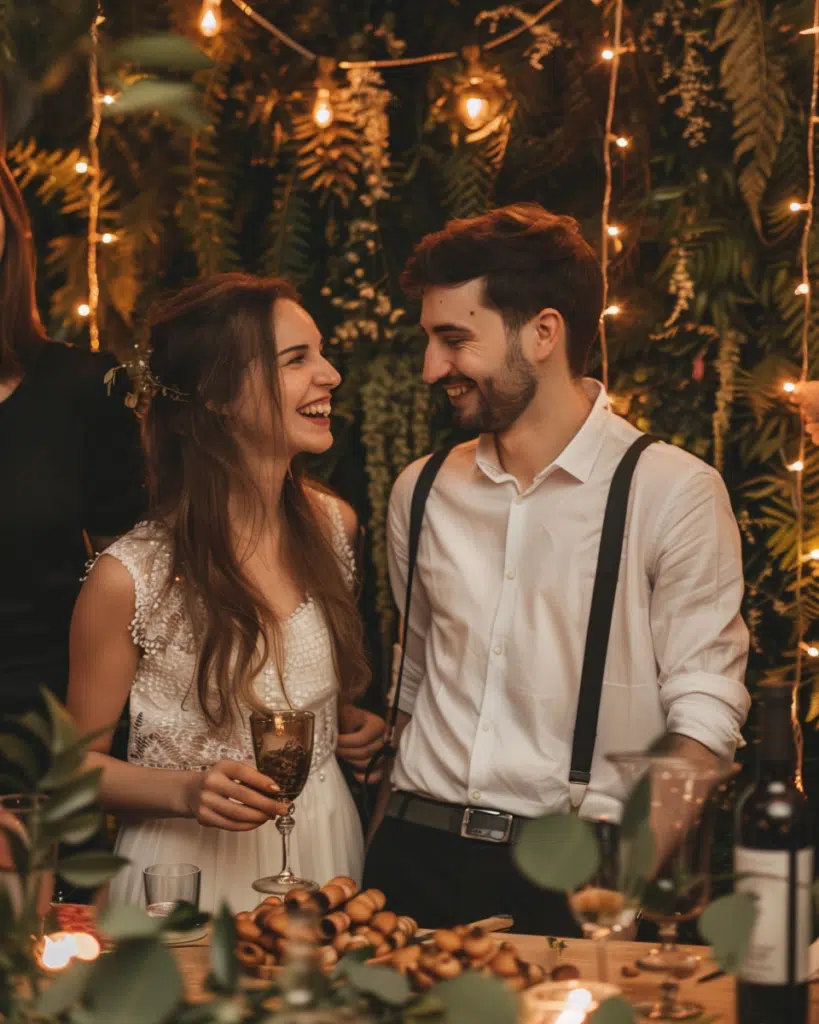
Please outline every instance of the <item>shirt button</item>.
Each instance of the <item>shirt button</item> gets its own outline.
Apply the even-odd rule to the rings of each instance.
[[[516,576],[516,573],[514,569],[509,569],[506,574],[506,578],[509,580],[514,580]]]
[[[503,649],[501,645],[497,645],[493,648],[494,654],[498,655],[502,654]]]
[[[470,796],[473,801],[478,801],[481,797],[481,792],[478,790],[473,790],[470,795]]]

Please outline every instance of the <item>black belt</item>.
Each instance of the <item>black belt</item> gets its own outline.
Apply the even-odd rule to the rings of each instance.
[[[448,832],[470,839],[493,843],[517,843],[522,825],[528,819],[504,812],[484,808],[443,803],[402,791],[394,791],[391,796],[386,811],[387,816]]]

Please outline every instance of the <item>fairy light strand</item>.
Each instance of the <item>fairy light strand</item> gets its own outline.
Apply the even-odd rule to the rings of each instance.
[[[91,103],[91,121],[88,138],[89,207],[88,213],[87,264],[88,294],[86,302],[91,351],[98,351],[100,347],[98,314],[99,302],[98,244],[99,240],[98,226],[101,201],[101,171],[98,139],[101,126],[103,99],[99,84],[98,54],[99,50],[99,27],[105,19],[99,2],[90,32],[89,79]]]
[[[611,202],[613,180],[611,147],[613,138],[613,125],[620,58],[622,50],[622,24],[623,4],[622,0],[617,0],[615,11],[614,36],[612,51],[607,110],[603,144],[603,154],[605,177],[601,222],[601,266],[603,282],[603,311],[615,308],[608,305],[608,285],[609,245],[612,237],[609,233],[609,214]],[[606,333],[606,320],[605,315],[600,320],[599,331],[601,355],[602,380],[604,388],[608,391],[608,349]]]
[[[801,340],[801,363],[800,384],[806,381],[809,369],[809,337],[811,314],[811,293],[809,281],[809,242],[813,219],[816,181],[814,142],[819,88],[819,0],[814,0],[813,25],[808,33],[813,38],[813,61],[811,94],[807,133],[808,190],[802,207],[805,212],[800,248],[801,279],[803,304],[803,314]],[[804,569],[804,517],[803,484],[804,469],[796,473],[795,490],[795,503],[797,543],[796,584],[795,593],[797,640],[795,674],[792,695],[791,714],[796,753],[796,785],[803,789],[803,755],[804,741],[799,715],[799,698],[801,687],[804,656],[809,647],[805,642],[805,612],[802,588]],[[799,461],[804,468],[806,442],[804,421],[800,415]]]
[[[404,58],[348,61],[339,61],[338,67],[344,71],[357,68],[380,69],[412,66],[446,61],[458,57],[458,51],[449,51]],[[244,0],[231,0],[238,10],[306,60],[314,63],[319,59],[319,55],[297,41],[262,15]],[[510,41],[537,24],[562,2],[562,0],[550,0],[538,12],[527,18],[525,22],[489,43],[485,44],[481,49],[492,50]]]

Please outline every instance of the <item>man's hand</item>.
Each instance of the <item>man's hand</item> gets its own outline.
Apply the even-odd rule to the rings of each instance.
[[[363,781],[365,771],[372,757],[385,745],[386,722],[380,716],[350,704],[344,704],[339,712],[339,732],[336,749],[337,756],[348,763],[355,769],[354,776],[358,781]],[[380,768],[370,773],[369,781],[376,782],[381,776]]]
[[[797,385],[795,391],[791,394],[791,399],[795,404],[799,404],[806,431],[815,444],[819,444],[819,381],[806,381]]]

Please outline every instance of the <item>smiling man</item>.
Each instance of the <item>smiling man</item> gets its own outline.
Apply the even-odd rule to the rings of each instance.
[[[724,484],[715,470],[678,448],[651,441],[614,413],[601,383],[582,376],[601,315],[603,292],[600,265],[574,220],[523,203],[452,224],[421,241],[403,276],[405,290],[422,297],[422,324],[428,337],[423,379],[446,390],[456,422],[480,435],[448,454],[426,503],[408,621],[406,659],[399,703],[400,742],[383,819],[372,840],[364,883],[384,889],[393,908],[433,927],[501,912],[514,914],[517,930],[571,935],[576,929],[562,896],[539,891],[517,874],[510,854],[523,820],[551,811],[575,810],[594,822],[618,819],[622,789],[606,753],[644,748],[662,736],[671,751],[708,762],[732,756],[750,703],[744,684],[748,635],[739,613],[743,589],[739,535]],[[403,614],[407,579],[409,519],[413,491],[426,459],[407,468],[395,485],[389,509],[389,558],[393,593]],[[614,565],[611,613],[591,610],[599,560],[607,557]],[[601,537],[608,508],[619,504],[625,517],[622,549]],[[614,473],[633,457],[633,479]]]

